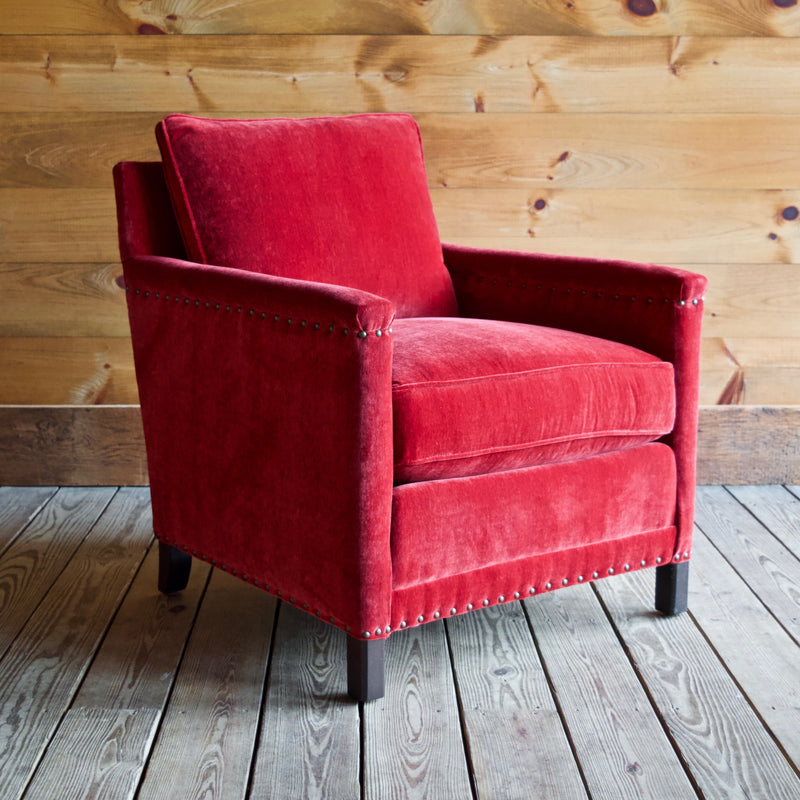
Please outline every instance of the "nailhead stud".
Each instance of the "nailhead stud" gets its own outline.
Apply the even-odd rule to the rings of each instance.
[[[643,559],[640,562],[640,566],[643,567],[645,567],[647,562],[645,561],[647,560]]]
[[[382,630],[380,627],[376,629],[375,634],[378,636],[380,636],[382,632]]]
[[[595,571],[592,574],[592,578],[596,580],[599,576],[599,572]]]
[[[579,575],[577,579],[579,583],[582,583],[584,581],[584,577],[583,575]]]
[[[424,621],[424,617],[423,615],[419,615],[417,619],[418,622],[421,623]]]
[[[536,591],[535,587],[530,587],[529,589],[529,593],[530,595],[534,595]]]
[[[484,608],[485,607],[489,605],[489,601],[488,599],[484,599],[482,604],[483,604]]]
[[[612,567],[608,569],[608,573],[609,575],[613,575],[615,571],[613,567]]]
[[[683,555],[684,560],[689,558],[689,554],[690,553],[686,552]]]
[[[518,591],[514,593],[514,599],[519,599],[520,597],[520,592]]]
[[[498,602],[502,603],[506,600],[505,599],[504,595],[500,595],[498,598]]]
[[[661,557],[657,557],[656,559],[656,563],[659,564],[661,564],[663,560]]]
[[[569,582],[567,578],[564,578],[562,581],[562,585],[564,586],[568,585]]]
[[[364,631],[362,635],[364,639],[365,638],[370,638],[370,632],[368,631]]]
[[[440,617],[440,613],[439,611],[435,611],[433,615],[434,619],[438,619]]]
[[[548,591],[549,590],[552,588],[552,584],[551,582],[547,582],[545,585],[545,587]]]
[[[468,603],[466,607],[467,611],[471,611],[473,608],[474,607],[472,603]]]
[[[400,623],[400,628],[403,629],[407,627],[407,622],[404,620],[403,619]]]
[[[624,570],[626,571],[630,571],[631,567],[630,564],[625,564],[624,566]]]
[[[359,338],[363,339],[367,337],[367,332],[362,330],[358,332],[358,338]]]
[[[454,607],[450,609],[450,615],[456,615],[457,613],[457,609]]]

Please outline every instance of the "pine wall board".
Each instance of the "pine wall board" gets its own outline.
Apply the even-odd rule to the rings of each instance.
[[[121,159],[158,159],[152,128],[164,114],[177,111],[215,117],[274,117],[385,111],[411,112],[421,125],[432,197],[443,239],[480,246],[637,259],[696,269],[709,277],[700,399],[706,405],[800,406],[800,6],[796,0],[362,0],[148,0],[0,2],[0,358],[0,406],[137,405],[119,263],[110,168]],[[758,415],[760,429],[777,419],[788,436],[784,415]]]

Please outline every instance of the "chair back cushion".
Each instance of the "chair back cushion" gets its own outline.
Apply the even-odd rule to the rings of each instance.
[[[413,118],[403,114],[366,114],[346,117],[298,119],[215,120],[179,115],[168,116],[156,128],[167,184],[189,258],[200,263],[234,267],[279,276],[355,287],[394,301],[398,316],[445,316],[457,313],[455,294],[445,266],[426,179],[419,130]]]

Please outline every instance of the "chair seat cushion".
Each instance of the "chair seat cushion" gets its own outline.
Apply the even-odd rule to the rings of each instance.
[[[519,323],[459,318],[415,318],[394,321],[393,395],[395,483],[466,476],[566,460],[652,442],[672,430],[675,413],[675,391],[672,365],[633,347],[568,331]]]

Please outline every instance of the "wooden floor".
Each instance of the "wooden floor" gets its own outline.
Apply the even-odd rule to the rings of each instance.
[[[345,641],[343,633],[197,561],[187,591],[167,599],[158,595],[147,490],[124,488],[0,488],[0,791],[1,800],[90,798],[150,800],[288,798],[556,798],[646,798],[800,798],[800,486],[700,488],[688,615],[666,619],[652,612],[653,571],[618,577],[394,634],[388,642],[386,699],[360,706],[345,699]]]

